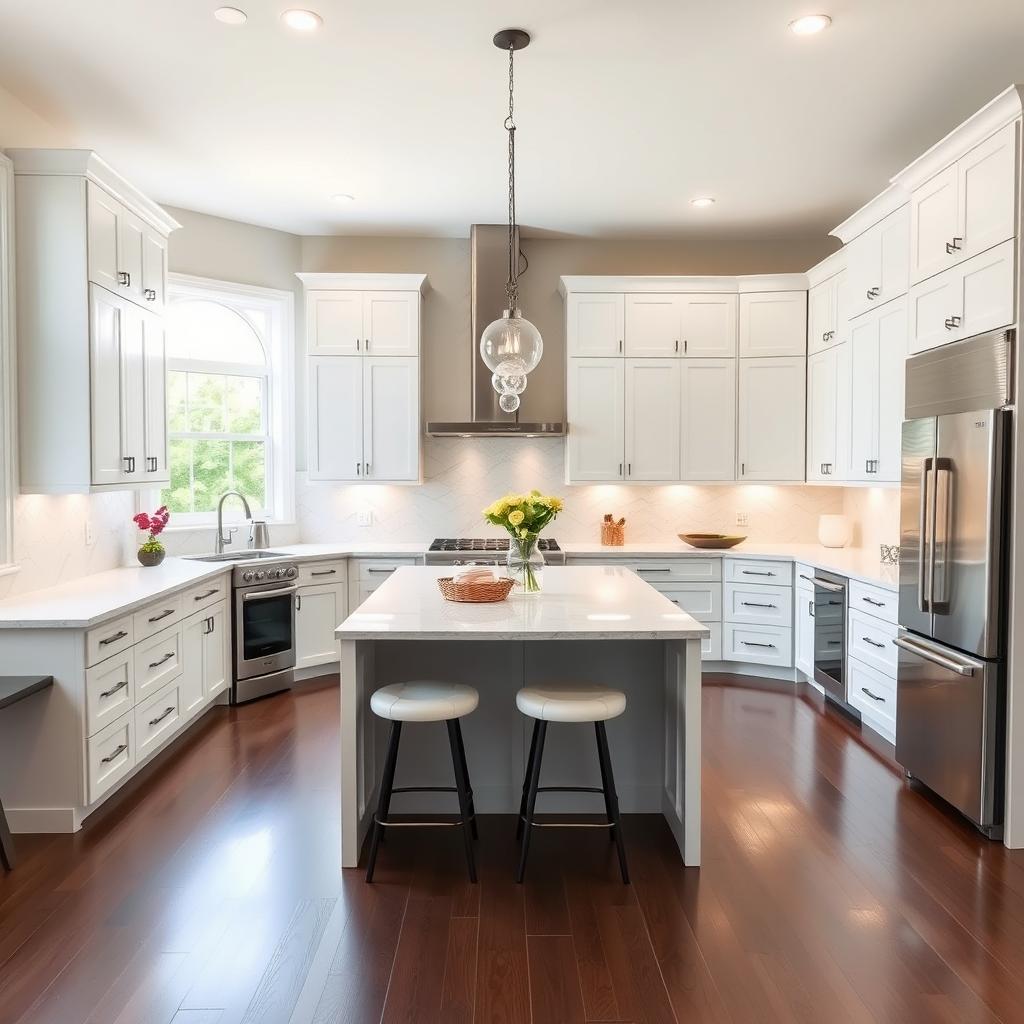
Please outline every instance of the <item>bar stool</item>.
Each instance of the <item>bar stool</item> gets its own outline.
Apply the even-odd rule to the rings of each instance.
[[[477,882],[473,845],[477,834],[473,797],[459,719],[475,710],[480,700],[477,691],[468,685],[433,681],[416,681],[387,685],[375,691],[370,700],[371,709],[377,716],[392,722],[374,823],[366,876],[366,882],[372,882],[378,850],[386,827],[397,825],[408,827],[462,826],[470,881]],[[456,785],[452,787],[393,787],[402,725],[406,722],[442,722],[447,725]],[[450,822],[413,822],[389,823],[388,818],[392,794],[408,792],[451,792],[459,794],[460,816],[458,820]]]
[[[618,803],[607,740],[605,722],[622,714],[626,707],[626,698],[623,692],[597,686],[582,685],[578,686],[537,686],[520,689],[515,700],[521,713],[535,720],[523,789],[516,839],[522,839],[517,879],[520,884],[524,880],[531,833],[534,827],[552,827],[533,822],[537,794],[543,792],[584,792],[603,793],[608,823],[581,827],[608,828],[610,837],[616,841],[621,874],[624,885],[629,883],[628,871]],[[548,722],[577,723],[594,722],[602,787],[543,787],[539,785],[542,758]]]

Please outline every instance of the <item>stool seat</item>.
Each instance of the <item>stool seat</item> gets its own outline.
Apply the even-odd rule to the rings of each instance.
[[[391,684],[380,688],[373,693],[370,703],[373,713],[382,718],[394,721],[423,722],[436,722],[454,720],[468,715],[478,707],[479,694],[473,687],[462,684],[433,681],[416,681],[412,682]]]
[[[517,708],[525,715],[542,721],[570,723],[599,722],[610,720],[624,713],[626,706],[626,696],[622,692],[598,686],[589,685],[528,686],[518,691],[516,699]]]

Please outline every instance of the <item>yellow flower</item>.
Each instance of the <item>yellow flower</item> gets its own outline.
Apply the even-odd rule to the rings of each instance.
[[[523,512],[517,509],[509,513],[508,517],[508,521],[512,526],[517,527],[522,523],[525,517]]]
[[[560,498],[552,496],[552,497],[547,498],[547,504],[556,513],[563,509],[563,502]]]

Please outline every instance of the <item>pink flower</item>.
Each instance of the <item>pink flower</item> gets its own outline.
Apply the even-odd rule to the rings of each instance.
[[[162,506],[152,514],[141,512],[133,516],[133,521],[140,530],[149,532],[152,540],[166,528],[170,518],[170,513],[166,506]]]

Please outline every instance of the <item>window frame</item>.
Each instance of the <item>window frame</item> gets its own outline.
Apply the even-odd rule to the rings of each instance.
[[[209,301],[225,306],[241,316],[254,330],[264,351],[265,363],[263,370],[252,364],[192,361],[167,357],[165,371],[204,372],[262,378],[264,424],[267,447],[267,476],[266,497],[263,514],[269,523],[294,523],[295,488],[294,377],[294,293],[287,291],[171,272],[168,276],[167,305],[183,301]],[[216,512],[174,513],[169,530],[188,530],[216,525]],[[175,436],[193,434],[200,439],[249,441],[257,438],[223,432],[211,433],[174,431]],[[244,519],[239,502],[225,504],[225,522],[238,522]],[[267,337],[252,322],[246,310],[258,310],[267,316]],[[159,504],[161,487],[142,494],[147,506]],[[168,445],[172,437],[168,427]]]
[[[0,152],[0,577],[19,571],[15,562],[14,535],[15,500],[18,493],[16,352],[15,269],[15,216],[14,197],[15,179],[13,163]]]

